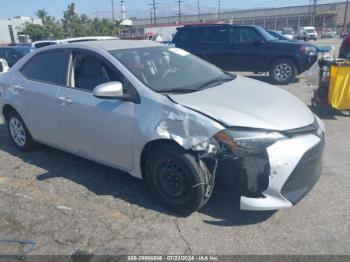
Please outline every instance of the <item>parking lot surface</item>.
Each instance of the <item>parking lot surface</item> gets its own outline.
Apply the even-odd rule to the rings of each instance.
[[[35,241],[36,245],[30,254],[72,254],[78,251],[83,251],[95,254],[253,254],[350,254],[350,150],[348,139],[350,132],[350,117],[346,115],[337,115],[333,117],[322,117],[327,129],[326,135],[327,143],[324,158],[323,174],[312,192],[295,207],[275,212],[244,212],[239,210],[239,197],[228,184],[218,183],[212,198],[206,207],[189,217],[181,218],[169,213],[152,200],[144,183],[121,172],[83,159],[55,149],[44,146],[31,153],[19,153],[12,144],[4,124],[0,124],[0,254],[24,253],[30,247],[13,243],[1,242],[3,239]],[[294,94],[308,105],[314,90],[307,86],[304,78],[295,83],[281,87]],[[338,44],[337,40],[326,40],[322,43]],[[256,76],[258,80],[267,81],[265,76]]]

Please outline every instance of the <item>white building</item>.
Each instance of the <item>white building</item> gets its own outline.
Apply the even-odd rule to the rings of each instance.
[[[23,33],[27,23],[33,24],[38,24],[42,25],[42,23],[40,19],[33,19],[29,17],[19,16],[8,19],[0,19],[0,44],[19,43],[26,43],[27,41],[27,36]]]

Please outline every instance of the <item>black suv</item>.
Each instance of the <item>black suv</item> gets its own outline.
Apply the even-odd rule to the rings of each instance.
[[[10,67],[11,67],[20,60],[24,56],[32,51],[32,48],[28,46],[7,46],[1,47],[0,45],[0,58],[1,58],[5,59]]]
[[[286,84],[292,82],[297,75],[307,70],[314,64],[317,59],[317,51],[315,46],[304,42],[280,40],[270,34],[261,27],[257,26],[240,26],[221,24],[219,25],[208,25],[186,26],[178,28],[173,41],[176,47],[184,49],[210,62],[227,71],[245,71],[257,73],[264,73],[269,72],[270,77],[276,84]]]

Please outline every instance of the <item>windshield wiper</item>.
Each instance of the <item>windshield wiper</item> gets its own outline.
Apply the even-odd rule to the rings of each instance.
[[[211,87],[220,85],[221,84],[234,80],[235,78],[234,76],[230,76],[226,78],[223,78],[221,77],[213,79],[205,83],[198,87],[198,90],[200,90],[202,89]]]
[[[200,90],[195,89],[177,88],[173,88],[175,89],[163,90],[155,90],[156,92],[164,94],[173,93],[192,93]]]

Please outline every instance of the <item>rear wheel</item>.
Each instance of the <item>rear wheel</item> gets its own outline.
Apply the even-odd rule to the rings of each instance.
[[[7,113],[6,118],[7,126],[10,137],[14,144],[19,150],[24,151],[28,151],[34,148],[35,143],[33,139],[23,121],[19,114],[16,111],[12,110]]]
[[[286,84],[290,83],[295,80],[297,73],[297,69],[295,63],[289,59],[279,59],[272,63],[271,67],[270,65],[270,70],[269,74],[272,81],[277,84]]]
[[[161,205],[170,210],[179,214],[187,216],[204,206],[209,199],[214,185],[212,184],[209,191],[207,189],[206,176],[208,171],[205,165],[201,165],[195,156],[179,147],[174,145],[165,145],[157,148],[152,153],[146,160],[145,171],[145,178],[155,198]]]

